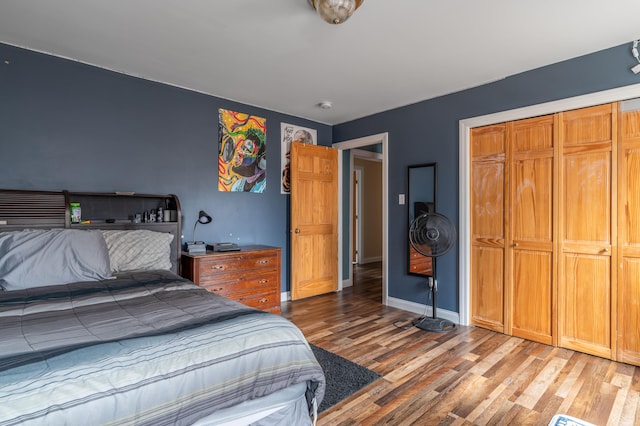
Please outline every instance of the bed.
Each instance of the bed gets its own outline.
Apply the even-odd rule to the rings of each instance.
[[[325,390],[324,374],[298,327],[278,315],[262,312],[210,292],[177,275],[179,246],[179,223],[162,225],[178,227],[170,232],[146,226],[135,227],[121,218],[107,226],[94,220],[88,228],[68,226],[66,210],[51,209],[51,196],[57,200],[59,193],[0,190],[0,337],[0,425],[28,424],[199,425],[312,425]],[[50,217],[65,214],[62,224]],[[64,204],[73,195],[63,192]],[[20,204],[10,201],[20,197]]]

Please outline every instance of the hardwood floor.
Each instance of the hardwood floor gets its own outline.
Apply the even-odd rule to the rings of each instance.
[[[410,326],[410,321],[419,315],[381,305],[380,264],[355,267],[354,286],[343,291],[282,304],[283,315],[299,326],[309,341],[379,373],[381,378],[320,415],[317,425],[547,425],[554,414],[560,413],[577,417],[597,425],[640,425],[640,368],[560,348],[556,348],[474,327],[460,326],[450,333],[432,333]]]

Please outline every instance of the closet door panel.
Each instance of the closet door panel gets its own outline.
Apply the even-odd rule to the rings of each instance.
[[[513,122],[508,124],[507,138],[511,153],[510,158],[510,238],[507,249],[509,259],[507,279],[511,290],[510,308],[506,310],[511,313],[508,329],[512,335],[548,344],[553,344],[554,300],[554,219],[554,149],[555,117],[551,115]]]
[[[552,274],[553,268],[552,255],[550,251],[519,250],[515,248],[513,258],[513,298],[512,321],[512,335],[547,344],[552,344],[552,288],[550,284],[553,279]]]
[[[505,124],[473,129],[471,133],[471,192],[471,249],[472,253],[471,266],[471,324],[505,333],[505,321],[504,302],[507,298],[504,279],[505,271],[505,234],[508,220],[505,216],[505,207],[506,153]]]
[[[631,144],[625,146],[622,166],[625,170],[625,177],[624,184],[621,185],[621,191],[624,197],[624,203],[622,212],[623,216],[623,222],[625,231],[620,240],[623,248],[628,249],[640,249],[640,139]]]
[[[612,357],[615,344],[611,336],[616,321],[612,322],[613,298],[616,283],[612,275],[612,254],[616,222],[614,213],[615,199],[613,192],[614,165],[613,161],[616,141],[615,128],[617,105],[605,105],[560,113],[561,132],[560,157],[560,227],[561,245],[559,263],[558,298],[558,342],[560,346],[608,358]]]
[[[622,262],[622,269],[619,280],[618,323],[618,361],[630,363],[636,365],[640,365],[640,287],[639,283],[640,275],[640,256],[637,255],[633,256],[624,256]]]
[[[511,296],[511,334],[520,337],[548,344],[552,344],[552,319],[553,255],[552,225],[553,173],[553,160],[549,158],[537,158],[539,159],[514,161],[512,177],[512,222],[511,243],[507,246],[511,261],[508,285],[512,287]]]
[[[553,197],[553,158],[546,157],[523,160],[514,160],[514,171],[512,175],[513,192],[512,213],[512,239],[519,244],[526,242],[548,244],[552,242],[553,221],[552,217]]]
[[[564,182],[565,191],[563,199],[564,213],[564,237],[565,247],[581,247],[584,251],[590,247],[601,249],[597,244],[611,245],[611,155],[610,150],[606,152],[599,152],[588,154],[565,155],[564,168],[566,172]]]
[[[640,365],[640,116],[639,103],[636,99],[634,110],[624,111],[626,102],[621,103],[622,112],[620,121],[619,176],[619,225],[618,242],[621,267],[618,272],[618,282],[617,353],[619,361]]]
[[[563,117],[561,137],[565,148],[569,147],[592,146],[600,142],[611,143],[613,129],[612,104],[601,105],[569,111],[562,113]]]
[[[563,321],[560,325],[562,332],[560,346],[603,357],[611,358],[610,316],[611,318],[609,279],[611,273],[609,259],[602,256],[569,253],[564,255],[565,271],[563,278],[564,282],[559,295],[561,302],[558,307]]]
[[[472,254],[473,260],[472,265],[473,283],[471,297],[472,307],[472,324],[485,328],[500,332],[504,332],[504,301],[503,297],[504,285],[504,250],[500,247],[489,247],[476,245],[472,249]]]
[[[495,162],[478,162],[474,164],[472,189],[474,195],[472,227],[474,239],[493,244],[497,243],[504,244],[504,161],[497,161]]]

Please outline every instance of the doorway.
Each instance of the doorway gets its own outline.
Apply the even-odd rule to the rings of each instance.
[[[382,169],[382,251],[381,256],[382,274],[382,305],[388,305],[388,267],[387,263],[388,253],[388,132],[332,144],[332,146],[339,150],[338,159],[339,181],[344,182],[345,171],[347,169],[349,184],[339,185],[339,206],[338,210],[339,220],[338,239],[345,242],[339,245],[338,252],[338,276],[340,277],[339,290],[353,282],[353,274],[351,260],[354,242],[350,235],[351,219],[354,206],[352,194],[343,194],[344,188],[351,192],[353,187],[353,156],[350,152],[348,156],[344,155],[345,151],[380,144],[382,148],[380,153],[376,153],[380,158]],[[346,203],[350,204],[347,209]],[[348,219],[345,221],[345,214]],[[348,162],[348,166],[343,163]]]
[[[354,202],[352,220],[350,226],[355,232],[352,245],[355,249],[357,257],[352,255],[351,262],[361,265],[376,263],[380,266],[382,247],[382,157],[379,152],[353,148],[350,152],[350,163],[354,166],[355,190],[352,196]],[[377,144],[371,149],[379,149],[381,145]]]

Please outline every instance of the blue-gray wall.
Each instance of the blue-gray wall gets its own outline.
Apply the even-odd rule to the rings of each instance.
[[[331,127],[323,124],[105,70],[79,63],[0,44],[0,188],[93,191],[136,191],[140,193],[173,193],[180,197],[184,219],[183,236],[190,242],[198,210],[203,209],[214,217],[213,224],[197,226],[197,238],[209,241],[235,241],[245,244],[256,243],[283,247],[283,289],[289,289],[288,247],[289,243],[289,196],[280,194],[280,122],[318,129],[319,145],[331,145]],[[267,188],[265,194],[217,192],[218,107],[267,118]]]
[[[493,83],[331,127],[299,118],[169,86],[122,75],[77,63],[0,44],[0,187],[28,189],[64,189],[84,191],[130,191],[177,194],[182,202],[186,240],[191,240],[191,230],[198,210],[204,209],[215,217],[213,225],[198,226],[198,238],[210,241],[230,240],[279,246],[284,248],[283,289],[289,289],[288,259],[289,199],[279,193],[280,121],[318,129],[318,143],[324,145],[385,132],[389,132],[389,296],[425,304],[426,300],[424,280],[406,273],[408,207],[397,205],[397,194],[407,192],[407,165],[438,162],[438,210],[458,224],[458,120],[637,83],[640,78],[628,70],[635,64],[629,43],[582,57],[516,75]],[[217,108],[227,108],[267,118],[269,170],[266,194],[222,193],[217,191]],[[438,260],[438,307],[458,312],[457,248]]]
[[[389,137],[389,257],[389,296],[425,304],[427,295],[424,279],[407,275],[406,268],[408,217],[407,206],[397,205],[398,194],[407,192],[407,165],[438,162],[437,210],[458,224],[459,171],[458,162],[459,120],[633,84],[640,83],[640,75],[634,75],[630,70],[636,63],[630,52],[631,42],[588,55],[512,76],[496,82],[345,123],[333,127],[333,141],[339,142],[388,131]],[[457,264],[458,246],[454,250],[438,259],[438,307],[459,313],[458,298],[459,280]]]

